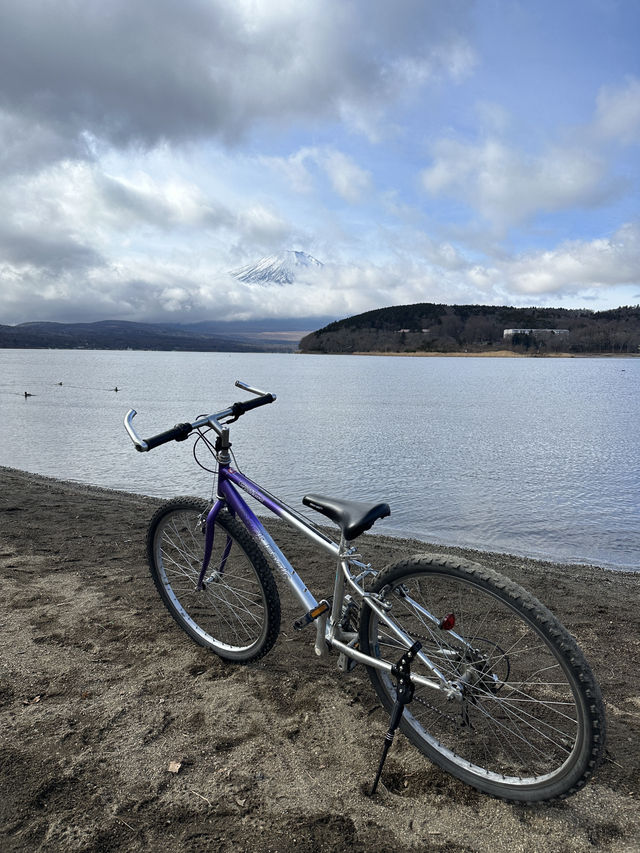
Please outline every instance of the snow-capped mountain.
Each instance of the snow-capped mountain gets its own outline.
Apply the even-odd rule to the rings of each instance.
[[[299,251],[286,251],[278,255],[274,255],[263,258],[255,263],[230,272],[238,280],[249,283],[272,284],[290,284],[299,279],[304,277],[304,273],[312,269],[324,267],[322,263],[305,252]]]

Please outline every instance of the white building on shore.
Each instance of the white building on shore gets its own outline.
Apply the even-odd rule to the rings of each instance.
[[[505,329],[503,333],[503,339],[508,339],[518,334],[526,335],[530,335],[534,337],[542,337],[569,334],[570,330],[564,329],[552,329],[532,328],[528,329],[520,328],[514,329]]]

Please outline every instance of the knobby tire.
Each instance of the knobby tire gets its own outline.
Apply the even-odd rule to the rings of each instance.
[[[249,662],[264,656],[273,646],[278,636],[280,624],[280,601],[276,585],[265,555],[240,522],[223,508],[216,517],[213,554],[205,575],[204,589],[198,591],[197,584],[202,565],[205,541],[205,523],[211,504],[198,498],[182,497],[165,502],[157,511],[150,522],[147,538],[147,551],[152,578],[163,601],[175,621],[198,644],[210,649],[223,659],[239,662]]]
[[[381,572],[371,588],[391,604],[390,616],[413,639],[423,643],[423,651],[449,681],[463,686],[463,702],[447,698],[444,692],[417,686],[413,702],[405,708],[400,730],[435,764],[482,792],[510,801],[525,802],[560,799],[578,791],[592,775],[604,755],[605,719],[600,690],[576,642],[545,606],[517,584],[478,564],[431,555],[418,555],[390,566]],[[360,640],[361,651],[395,663],[407,648],[366,604],[361,613]],[[390,712],[395,700],[395,681],[385,673],[369,667],[369,677],[384,707]],[[415,659],[412,672],[437,680],[424,663]],[[456,619],[452,631],[438,626],[449,615]]]

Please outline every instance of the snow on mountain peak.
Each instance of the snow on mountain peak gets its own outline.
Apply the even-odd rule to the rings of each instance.
[[[241,281],[248,283],[273,284],[291,284],[307,270],[323,267],[322,263],[305,252],[288,250],[278,255],[267,256],[254,263],[233,271],[230,274]]]

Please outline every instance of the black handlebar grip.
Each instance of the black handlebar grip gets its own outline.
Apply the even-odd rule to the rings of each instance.
[[[173,440],[178,441],[182,441],[186,439],[192,431],[192,427],[190,423],[182,423],[176,425],[171,429],[152,437],[145,439],[148,449],[149,450]]]
[[[274,402],[276,398],[274,395],[270,393],[245,402],[235,402],[231,408],[234,416],[238,417],[246,412],[261,406]]]

